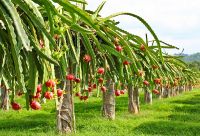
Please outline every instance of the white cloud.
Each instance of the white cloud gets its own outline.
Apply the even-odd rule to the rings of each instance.
[[[198,36],[200,39],[200,0],[142,0],[125,0],[121,1],[115,0],[108,0],[104,8],[101,13],[103,16],[107,16],[113,13],[117,12],[126,11],[134,13],[142,17],[150,24],[161,39],[165,41],[168,41],[185,49],[186,54],[187,53],[200,52],[200,40],[198,40]],[[127,17],[120,17],[115,19],[119,20],[122,24],[120,26],[125,29],[129,31],[139,35],[144,36],[147,30],[141,24],[136,21]],[[89,9],[95,10],[98,5],[103,1],[101,0],[87,0],[89,5],[88,6]]]

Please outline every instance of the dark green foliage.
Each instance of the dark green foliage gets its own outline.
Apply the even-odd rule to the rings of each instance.
[[[187,62],[192,62],[196,61],[200,62],[200,53],[194,53],[196,54],[188,55],[183,57],[183,60]]]
[[[196,71],[200,71],[200,61],[195,61],[191,62],[188,62],[188,64],[190,68],[195,70]]]

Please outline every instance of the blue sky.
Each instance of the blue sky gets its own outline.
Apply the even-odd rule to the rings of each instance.
[[[160,39],[168,43],[175,45],[181,49],[179,50],[164,50],[171,54],[176,53],[180,53],[184,48],[184,53],[190,54],[200,52],[200,0],[142,0],[107,0],[106,4],[100,14],[105,17],[113,13],[118,12],[125,11],[133,13],[139,15],[147,21],[156,33]],[[140,36],[144,37],[147,32],[147,29],[135,19],[126,16],[122,16],[114,19],[121,21],[120,27]],[[95,10],[102,0],[87,0],[88,4],[87,9]]]

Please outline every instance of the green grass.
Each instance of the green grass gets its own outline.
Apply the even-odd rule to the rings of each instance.
[[[76,100],[75,106],[77,130],[77,136],[132,136],[136,135],[141,136],[146,135],[151,136],[159,136],[163,135],[176,136],[196,136],[200,135],[200,90],[196,90],[182,94],[176,97],[165,99],[159,100],[154,98],[153,105],[147,105],[143,104],[143,99],[141,99],[141,111],[139,115],[132,115],[127,112],[127,102],[128,100],[126,96],[118,97],[116,100],[116,120],[110,121],[101,117],[101,98],[91,98],[87,103],[81,102],[77,99]],[[48,101],[47,104],[42,105],[43,109],[39,111],[27,111],[24,109],[18,112],[11,110],[6,112],[4,111],[0,111],[0,136],[53,136],[58,134],[55,131],[55,112],[54,105],[53,101]],[[23,99],[17,98],[22,103],[24,103]]]

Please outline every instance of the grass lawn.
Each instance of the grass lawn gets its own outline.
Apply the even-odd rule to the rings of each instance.
[[[141,111],[139,115],[132,115],[127,112],[127,104],[128,100],[126,96],[121,96],[116,99],[116,120],[112,121],[107,120],[101,117],[101,98],[90,98],[88,102],[80,102],[77,98],[75,101],[76,122],[77,136],[134,136],[136,135],[141,136],[146,135],[151,136],[159,136],[163,135],[176,136],[200,136],[200,90],[195,89],[191,92],[187,92],[180,95],[176,97],[165,99],[159,100],[154,98],[153,105],[145,105],[141,97]],[[55,116],[54,101],[48,101],[47,103],[42,105],[42,110],[38,111],[26,111],[25,108],[19,112],[11,110],[6,112],[4,111],[0,111],[0,136],[53,136],[58,134],[55,131]],[[17,98],[20,102],[20,103],[24,103],[23,99]]]

